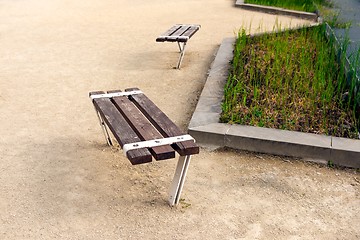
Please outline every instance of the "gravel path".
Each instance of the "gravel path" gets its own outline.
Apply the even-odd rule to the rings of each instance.
[[[353,170],[337,170],[285,158],[225,150],[212,151],[205,148],[193,158],[182,195],[183,199],[178,207],[170,208],[167,204],[167,192],[176,164],[175,160],[132,167],[118,149],[106,146],[92,106],[87,96],[89,91],[139,87],[184,130],[187,126],[206,78],[208,69],[223,38],[231,36],[244,25],[253,32],[271,30],[276,22],[282,26],[305,24],[305,21],[246,11],[233,7],[235,1],[213,0],[171,0],[167,1],[83,0],[74,1],[60,0],[0,0],[0,239],[222,239],[360,239],[359,174]],[[191,39],[180,71],[172,68],[177,62],[177,45],[168,43],[156,43],[155,38],[175,23],[197,23],[202,25],[200,31]]]

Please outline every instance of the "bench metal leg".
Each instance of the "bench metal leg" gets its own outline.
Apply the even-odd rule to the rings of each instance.
[[[111,138],[108,131],[105,123],[100,114],[95,107],[96,114],[98,117],[99,122],[104,134],[106,141],[109,146],[112,146],[113,145],[111,139]]]
[[[182,47],[180,43],[181,42],[177,42],[179,49],[180,54],[182,51]]]
[[[186,42],[184,42],[182,48],[181,45],[178,41],[178,45],[180,50],[180,57],[177,65],[177,69],[180,69],[180,66],[182,62],[185,52]]]
[[[180,156],[177,165],[174,177],[171,186],[170,191],[169,202],[170,206],[173,206],[178,204],[180,200],[180,197],[181,193],[185,180],[188,168],[190,163],[191,155],[186,155],[188,156]]]

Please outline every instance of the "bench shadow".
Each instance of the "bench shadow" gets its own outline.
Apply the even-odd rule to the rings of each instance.
[[[32,190],[29,201],[35,203],[39,211],[56,216],[71,216],[75,214],[97,214],[115,210],[134,205],[150,206],[168,206],[167,199],[167,192],[171,177],[160,164],[147,164],[132,166],[117,147],[109,147],[105,143],[93,142],[81,139],[57,138],[46,144],[33,143],[22,154],[34,158],[33,168],[26,177]],[[168,168],[175,169],[172,165]],[[173,162],[168,164],[173,165]]]
[[[180,54],[175,47],[174,50],[170,51],[158,52],[160,51],[143,52],[131,55],[133,57],[127,59],[127,67],[122,66],[122,69],[129,70],[143,71],[146,70],[167,70],[175,68],[177,64]],[[186,53],[185,56],[186,58]]]

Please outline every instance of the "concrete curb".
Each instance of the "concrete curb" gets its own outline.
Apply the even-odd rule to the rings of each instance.
[[[271,14],[293,16],[293,17],[305,19],[313,21],[318,21],[319,17],[316,13],[312,13],[299,11],[290,10],[282,8],[267,6],[252,4],[248,4],[244,3],[244,0],[237,0],[235,4],[236,7],[239,7],[247,10],[254,11],[258,11]]]
[[[336,165],[355,168],[360,168],[360,140],[356,140],[320,135],[290,131],[239,125],[232,125],[219,122],[221,111],[221,104],[223,97],[223,90],[226,82],[231,61],[233,57],[233,46],[235,42],[235,38],[227,38],[223,40],[216,57],[213,63],[203,90],[200,96],[197,106],[190,122],[188,131],[196,140],[200,145],[209,147],[228,147],[236,149],[279,155],[298,157],[321,163],[330,161]]]

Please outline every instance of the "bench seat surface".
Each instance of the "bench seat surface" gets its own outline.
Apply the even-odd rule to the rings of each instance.
[[[134,95],[124,96],[108,97],[94,98],[93,103],[96,110],[104,121],[121,147],[126,144],[149,140],[180,136],[185,134],[143,93],[139,93]],[[199,153],[199,148],[192,140],[175,143],[171,145],[158,146],[150,148],[133,149],[127,152],[127,157],[133,165],[150,162],[152,161],[152,156],[157,160],[162,160],[174,158],[176,150],[182,156],[197,154]],[[106,93],[97,91],[89,94],[91,96]],[[134,88],[129,88],[124,91],[126,92],[140,89]],[[106,92],[111,93],[121,92],[120,90]]]
[[[172,42],[186,42],[200,29],[200,25],[190,24],[176,24],[168,30],[159,36],[156,40],[158,42],[163,42],[167,41]]]

